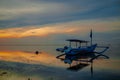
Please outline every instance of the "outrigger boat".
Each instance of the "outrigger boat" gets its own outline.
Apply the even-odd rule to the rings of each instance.
[[[64,48],[58,48],[55,50],[64,54],[62,54],[57,56],[56,58],[61,60],[65,62],[64,63],[70,64],[71,65],[73,61],[87,62],[91,62],[92,64],[93,60],[94,60],[99,57],[102,56],[108,59],[109,57],[108,56],[103,54],[105,51],[109,49],[109,47],[107,46],[99,46],[96,44],[92,44],[92,30],[91,30],[90,34],[91,42],[90,40],[91,43],[88,47],[88,43],[89,41],[82,40],[76,39],[68,39],[65,41],[69,41],[69,46],[64,46]],[[99,52],[96,51],[97,48],[103,48],[103,50]],[[72,44],[73,43],[77,44],[76,45],[76,47],[73,47]],[[85,44],[85,46],[82,46],[82,44]]]

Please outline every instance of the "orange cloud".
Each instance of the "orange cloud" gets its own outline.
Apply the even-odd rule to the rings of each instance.
[[[108,21],[94,20],[87,20],[85,21],[78,21],[63,23],[59,24],[55,24],[40,26],[33,26],[18,28],[12,28],[4,29],[0,30],[0,38],[20,38],[25,37],[36,36],[45,37],[49,35],[58,34],[82,34],[87,33],[91,30],[89,29],[92,29],[97,32],[102,32],[116,30],[120,30],[119,25],[120,27],[120,25],[119,21],[112,21],[106,22]]]
[[[38,36],[42,37],[53,34],[69,33],[76,31],[77,29],[66,27],[55,27],[57,26],[51,27],[52,26],[48,27],[39,27],[41,28],[37,27],[38,28],[33,27],[21,28],[14,28],[4,29],[0,30],[0,38],[18,38],[25,37],[34,36]]]

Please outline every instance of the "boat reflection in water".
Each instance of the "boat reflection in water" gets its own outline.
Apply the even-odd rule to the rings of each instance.
[[[84,68],[90,66],[91,76],[92,78],[93,76],[93,71],[94,73],[93,68],[93,62],[91,63],[80,63],[76,65],[68,67],[67,70],[73,71],[77,71],[76,72],[83,69]]]

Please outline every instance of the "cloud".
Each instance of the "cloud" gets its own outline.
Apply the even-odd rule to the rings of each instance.
[[[17,38],[28,37],[35,36],[44,37],[49,35],[58,34],[64,34],[71,33],[77,30],[75,29],[71,27],[72,28],[68,27],[63,27],[65,26],[61,27],[59,27],[53,26],[55,27],[47,26],[46,27],[34,28],[36,27],[32,28],[34,27],[20,28],[11,28],[0,30],[0,38]]]
[[[47,37],[53,35],[58,35],[59,37],[59,34],[63,34],[61,35],[68,34],[72,34],[76,35],[79,34],[83,34],[88,33],[90,29],[92,29],[96,32],[104,32],[109,31],[120,30],[119,25],[120,27],[120,25],[119,21],[112,21],[110,22],[98,20],[87,20],[83,21],[77,21],[62,23],[56,24],[52,24],[41,26],[37,25],[39,26],[28,26],[20,28],[19,27],[13,28],[1,29],[0,32],[0,38],[15,38],[30,37],[35,37],[33,36],[40,37]]]
[[[0,28],[16,27],[20,27],[36,25],[40,25],[53,23],[66,22],[78,20],[98,19],[105,18],[113,17],[118,18],[120,15],[118,0],[113,0],[105,1],[99,0],[101,1],[91,0],[71,0],[67,1],[63,0],[49,0],[51,1],[45,0],[9,0],[11,1],[5,0],[1,0],[0,3]]]
[[[49,3],[44,1],[43,3],[42,1],[38,3],[36,2],[25,0],[20,0],[22,1],[16,0],[12,0],[9,2],[8,0],[8,2],[5,0],[6,1],[1,1],[1,5],[2,3],[0,10],[0,14],[2,18],[0,18],[1,20],[3,19],[19,17],[24,16],[30,15],[34,15],[39,14],[39,16],[44,16],[53,15],[57,15],[65,13],[71,10],[70,9],[69,7],[71,6],[66,5],[63,3],[56,3],[52,2],[54,3],[49,2]],[[9,5],[6,5],[7,4]]]

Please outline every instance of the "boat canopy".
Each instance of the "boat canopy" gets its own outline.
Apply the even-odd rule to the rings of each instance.
[[[75,42],[84,43],[88,43],[89,41],[82,40],[76,39],[68,39],[65,41]]]
[[[69,45],[71,48],[71,44],[72,42],[76,43],[76,48],[79,47],[81,47],[81,44],[84,43],[85,43],[87,47],[87,43],[90,41],[81,40],[77,39],[68,39],[65,41],[69,41]],[[79,42],[79,46],[78,44]]]

